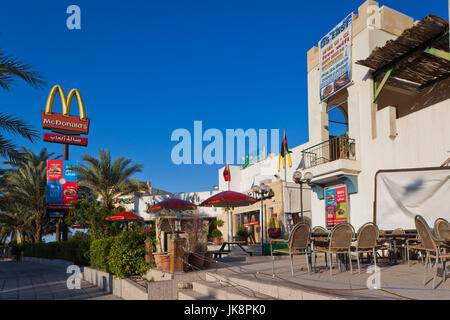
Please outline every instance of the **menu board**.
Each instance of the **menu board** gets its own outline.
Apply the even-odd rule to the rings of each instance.
[[[72,170],[77,166],[77,162],[73,161],[53,160],[47,160],[47,185],[46,200],[48,208],[57,209],[68,209],[71,202],[77,202],[78,194],[78,173]]]
[[[319,56],[320,82],[319,86],[320,90],[320,99],[322,100],[326,99],[341,89],[348,85],[351,81],[351,65],[352,61],[351,57],[352,37],[352,12],[326,35],[320,40],[319,47]]]
[[[348,222],[348,214],[347,197],[347,193],[346,186],[339,186],[326,189],[325,192],[326,218],[326,223],[327,227],[332,227],[340,223],[344,222]]]

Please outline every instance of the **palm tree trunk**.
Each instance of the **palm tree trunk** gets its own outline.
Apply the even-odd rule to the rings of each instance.
[[[41,242],[42,234],[42,214],[41,212],[37,212],[36,215],[36,220],[35,218],[36,225],[35,240],[34,238],[35,243],[39,243]]]
[[[59,217],[56,222],[56,241],[59,242],[61,241],[61,233],[60,228],[61,222]]]

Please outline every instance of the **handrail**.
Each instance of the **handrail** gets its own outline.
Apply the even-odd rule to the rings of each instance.
[[[345,136],[338,136],[340,137],[335,137],[312,146],[301,151],[303,156],[305,169],[310,167],[340,159],[346,159],[355,160],[355,139],[349,138]]]

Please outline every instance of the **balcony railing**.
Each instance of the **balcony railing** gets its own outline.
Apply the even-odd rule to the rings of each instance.
[[[334,137],[326,141],[303,150],[302,152],[304,161],[304,168],[308,168],[322,164],[340,159],[348,159],[355,160],[355,140],[353,139],[342,136],[338,137]]]

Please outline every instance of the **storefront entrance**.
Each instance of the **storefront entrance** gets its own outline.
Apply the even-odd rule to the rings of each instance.
[[[242,224],[247,227],[250,233],[249,239],[249,243],[251,244],[258,243],[261,241],[260,231],[259,218],[259,210],[255,210],[257,211],[254,211],[242,213],[238,216],[238,225]]]

